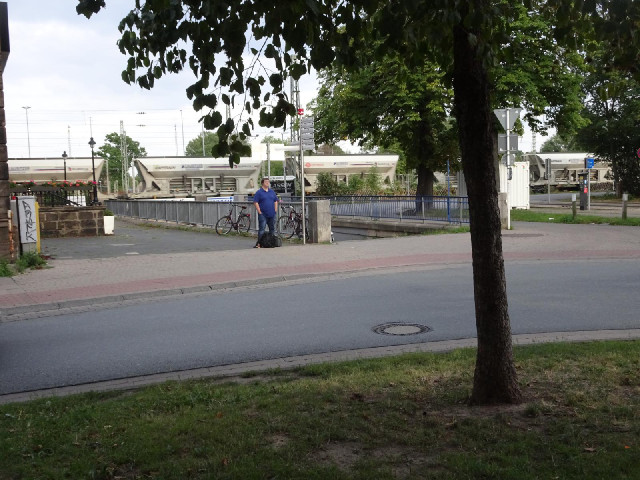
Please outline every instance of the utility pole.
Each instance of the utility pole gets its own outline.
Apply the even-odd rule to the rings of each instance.
[[[185,148],[184,128],[183,114],[182,109],[180,109],[181,119],[182,137],[182,144],[183,150],[182,148],[183,154],[183,156],[186,155]]]
[[[30,142],[29,121],[28,114],[28,110],[32,107],[28,106],[24,106],[23,109],[25,109],[26,121],[27,132],[28,142],[28,155],[31,159]]]
[[[69,157],[72,157],[71,145],[70,134],[70,125],[68,125],[68,145]]]
[[[122,166],[121,170],[122,180],[122,187],[126,196],[128,192],[129,183],[128,172],[129,168],[128,161],[128,149],[126,137],[126,132],[124,128],[123,121],[120,121],[120,128],[121,150]]]
[[[202,140],[202,147],[203,157],[207,156],[206,155],[205,150],[205,136],[204,125],[202,122],[202,136],[201,134]]]

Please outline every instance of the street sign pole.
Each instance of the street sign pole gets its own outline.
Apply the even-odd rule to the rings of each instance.
[[[300,121],[300,133],[299,137],[300,143],[300,156],[301,178],[301,192],[303,216],[302,235],[303,233],[303,244],[306,244],[306,226],[305,203],[305,192],[304,169],[304,149],[313,150],[315,149],[314,129],[314,117],[303,117]]]
[[[301,187],[302,216],[302,237],[303,245],[307,244],[306,243],[306,227],[305,196],[305,192],[304,169],[304,156],[302,144],[302,136],[300,133],[299,137],[300,147],[299,157],[300,161],[300,167],[301,177],[300,181]]]
[[[595,161],[595,157],[588,157],[586,158],[585,159],[585,166],[587,170],[587,186],[588,190],[587,203],[587,209],[590,210],[591,187],[590,186],[591,169],[594,168]]]
[[[520,116],[521,108],[508,108],[504,109],[498,109],[492,110],[500,122],[506,134],[506,142],[505,144],[506,150],[504,158],[506,159],[504,163],[506,168],[506,172],[509,172],[511,167],[511,151],[512,147],[511,142],[511,132],[516,119]],[[507,201],[506,214],[506,228],[509,229],[511,221],[510,218],[510,183],[508,180],[511,180],[509,173],[507,173],[507,185],[506,197]],[[502,176],[498,174],[497,182],[499,191],[502,189],[500,177]],[[500,150],[500,134],[498,137],[498,150]],[[517,150],[517,137],[515,140],[514,151]],[[500,169],[499,164],[497,169]]]
[[[545,159],[545,174],[547,178],[548,202],[549,205],[550,203],[550,186],[551,166],[551,162],[550,158],[546,158],[548,159]]]

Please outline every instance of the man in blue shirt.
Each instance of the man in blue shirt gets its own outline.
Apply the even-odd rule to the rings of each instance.
[[[278,199],[277,195],[270,187],[270,181],[268,177],[264,177],[261,182],[261,188],[254,194],[254,202],[258,215],[259,227],[257,243],[254,248],[260,248],[260,240],[264,233],[267,224],[269,227],[269,231],[271,234],[275,234],[275,227],[276,215],[278,204]]]

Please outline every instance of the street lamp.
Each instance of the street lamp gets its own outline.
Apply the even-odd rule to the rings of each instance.
[[[67,155],[65,150],[62,155],[64,166],[64,181],[68,180],[67,179],[66,165]]]
[[[29,158],[31,158],[30,145],[30,136],[29,129],[28,110],[32,107],[28,106],[24,106],[23,109],[25,109],[26,121],[27,128],[28,144],[28,150]]]
[[[97,184],[95,174],[94,147],[96,143],[93,138],[92,136],[88,144],[90,145],[92,153],[92,161],[93,183],[93,198],[92,205],[97,205],[98,203]]]

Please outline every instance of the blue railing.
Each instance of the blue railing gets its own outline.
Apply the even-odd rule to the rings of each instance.
[[[393,219],[401,221],[440,221],[452,223],[469,223],[469,217],[468,198],[450,196],[446,197],[436,196],[337,196],[329,197],[330,203],[331,214],[337,216],[344,216],[377,219]]]

